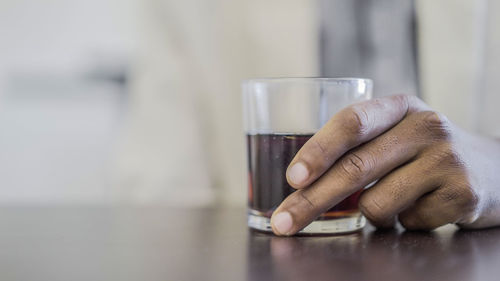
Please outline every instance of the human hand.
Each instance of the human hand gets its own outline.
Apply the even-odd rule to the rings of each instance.
[[[287,172],[287,181],[297,190],[286,198],[273,214],[271,222],[274,233],[280,235],[291,235],[299,231],[321,214],[353,193],[376,181],[374,185],[363,192],[358,203],[361,211],[376,227],[392,227],[397,217],[405,228],[413,230],[429,230],[450,223],[456,223],[463,227],[486,227],[500,224],[500,144],[492,140],[471,135],[452,124],[443,115],[433,111],[417,97],[401,95],[362,102],[348,107],[334,116],[304,145],[291,162]]]

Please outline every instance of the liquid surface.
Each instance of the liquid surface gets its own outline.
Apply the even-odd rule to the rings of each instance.
[[[296,190],[287,183],[285,173],[290,162],[303,145],[311,138],[312,134],[305,135],[285,134],[256,134],[254,135],[247,135],[248,157],[248,165],[249,169],[248,182],[248,200],[249,208],[262,214],[263,216],[270,217],[272,213],[287,196]],[[346,216],[358,212],[358,201],[361,190],[348,197],[347,198],[329,210],[318,219],[331,219]]]

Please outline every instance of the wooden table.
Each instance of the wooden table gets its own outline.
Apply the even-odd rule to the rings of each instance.
[[[249,231],[246,227],[245,209],[187,209],[111,207],[2,207],[0,211],[0,277],[1,281],[16,280],[175,280],[386,280],[500,280],[500,228],[480,231],[458,231],[454,226],[447,226],[430,233],[405,232],[401,229],[384,232],[375,231],[370,225],[359,233],[341,236],[279,238],[271,235]]]

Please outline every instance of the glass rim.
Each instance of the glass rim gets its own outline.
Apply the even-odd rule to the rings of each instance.
[[[373,80],[368,78],[348,77],[290,77],[264,77],[262,78],[255,78],[245,79],[242,81],[242,85],[257,83],[272,83],[295,82],[332,82],[336,84],[356,82],[360,82],[362,81],[369,84],[373,84]]]

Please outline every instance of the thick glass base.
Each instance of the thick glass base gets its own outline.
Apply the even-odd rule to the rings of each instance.
[[[338,216],[332,216],[330,212],[327,216],[322,216],[311,223],[299,232],[299,234],[336,234],[347,233],[360,230],[366,225],[366,218],[358,211],[348,212],[350,213],[343,212]],[[263,215],[261,212],[249,209],[248,214],[248,226],[253,229],[260,230],[258,231],[272,232],[272,230],[269,217]]]

